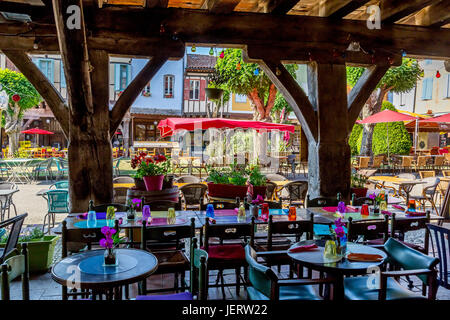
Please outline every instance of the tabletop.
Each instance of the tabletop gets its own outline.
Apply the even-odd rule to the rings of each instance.
[[[64,258],[53,266],[51,272],[52,279],[58,283],[70,287],[74,287],[78,285],[80,289],[100,289],[116,287],[137,282],[146,278],[155,272],[158,266],[158,260],[154,255],[144,250],[119,248],[121,249],[116,249],[118,262],[118,266],[104,267],[103,262],[104,249],[87,251]]]
[[[314,243],[318,246],[317,250],[292,253],[288,251],[287,254],[294,260],[306,266],[314,267],[329,272],[338,272],[342,274],[353,274],[366,273],[368,267],[381,265],[387,257],[387,254],[381,250],[370,246],[348,242],[345,257],[338,261],[331,261],[325,258],[324,257],[324,251],[325,241],[321,240],[303,240],[291,246],[306,245]],[[360,262],[350,261],[346,258],[349,253],[377,254],[383,257],[383,261],[371,262]]]
[[[0,196],[7,196],[15,193],[19,191],[19,189],[8,189],[6,190],[0,190]]]

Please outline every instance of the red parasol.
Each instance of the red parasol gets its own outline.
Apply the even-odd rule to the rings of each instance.
[[[40,134],[38,135],[55,134],[52,132],[37,128],[32,128],[27,130],[21,131],[21,133],[28,134]]]
[[[362,124],[384,123],[391,122],[408,121],[412,121],[416,120],[416,118],[412,116],[400,113],[390,110],[387,109],[366,118],[362,120],[358,120],[357,123]]]

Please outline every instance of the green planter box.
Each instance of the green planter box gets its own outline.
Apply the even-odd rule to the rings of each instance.
[[[43,239],[38,240],[34,240],[27,242],[28,246],[29,260],[29,264],[30,272],[43,272],[47,271],[50,267],[52,263],[55,246],[58,240],[59,236],[44,236]],[[0,244],[0,247],[4,247],[6,244]],[[20,242],[18,246],[21,251]]]

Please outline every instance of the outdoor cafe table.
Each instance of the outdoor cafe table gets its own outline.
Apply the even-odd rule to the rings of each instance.
[[[11,175],[8,177],[7,182],[24,183],[31,183],[31,172],[28,167],[35,159],[5,159],[1,160],[0,164],[3,164],[11,171]]]
[[[144,280],[156,271],[158,264],[157,258],[152,254],[143,250],[123,248],[116,249],[118,262],[118,266],[108,267],[103,267],[103,262],[105,249],[87,251],[64,258],[53,266],[51,272],[52,279],[61,285],[71,288],[85,289],[93,291],[93,300],[96,293],[107,294],[107,300],[120,300],[122,296],[121,287]]]
[[[380,250],[370,246],[352,243],[347,243],[347,248],[346,255],[337,261],[328,260],[324,258],[324,250],[325,240],[305,240],[293,245],[294,246],[314,243],[319,247],[315,250],[294,253],[287,251],[289,257],[302,266],[315,270],[324,272],[334,278],[333,287],[333,300],[344,300],[344,277],[348,276],[365,275],[369,273],[368,268],[382,265],[387,257],[386,253]],[[376,254],[383,257],[383,260],[375,262],[360,262],[348,261],[347,256],[350,253]]]
[[[369,181],[377,183],[381,181],[383,187],[385,182],[388,182],[398,186],[398,188],[399,194],[402,189],[405,192],[406,196],[406,203],[408,203],[409,199],[409,195],[415,185],[419,184],[423,184],[427,183],[427,182],[419,180],[413,180],[403,179],[395,177],[389,176],[373,176],[368,179]]]
[[[329,207],[325,209],[325,207],[312,207],[306,209],[309,214],[312,213],[314,214],[314,223],[319,224],[332,224],[339,217],[336,215],[336,211],[332,211],[329,209],[334,207]],[[347,206],[348,211],[352,211],[355,210],[356,212],[348,212],[344,214],[342,221],[347,222],[350,216],[354,221],[369,220],[380,220],[384,219],[384,215],[381,213],[377,215],[371,214],[367,216],[360,215],[361,207],[354,206]],[[417,217],[410,217],[403,211],[389,206],[387,211],[396,213],[396,219],[413,219]],[[435,214],[430,214],[430,221],[436,221],[443,220],[443,217]],[[308,214],[304,214],[305,217]]]

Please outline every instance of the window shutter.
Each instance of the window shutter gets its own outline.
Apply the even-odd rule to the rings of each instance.
[[[120,91],[120,64],[116,64],[114,65],[115,71],[115,91]]]
[[[207,80],[201,79],[200,82],[200,86],[199,99],[200,101],[204,101],[206,99],[205,95],[206,81]]]
[[[129,85],[132,79],[131,74],[131,65],[127,65],[127,86]]]
[[[446,90],[445,89],[446,93],[446,96],[444,97],[449,98],[450,98],[450,74],[447,75]]]
[[[66,82],[63,63],[61,60],[60,71],[61,87],[64,88],[66,87]]]
[[[53,84],[54,82],[54,60],[48,60],[49,75],[49,79]]]
[[[428,81],[427,92],[427,99],[432,99],[433,85],[433,78],[430,78],[428,79],[429,83]]]
[[[424,78],[426,79],[423,79],[422,84],[422,100],[426,100],[427,99],[426,97],[428,82],[428,78]]]
[[[188,79],[184,79],[184,92],[183,97],[184,95],[183,99],[185,100],[189,100],[190,83],[190,80]]]

